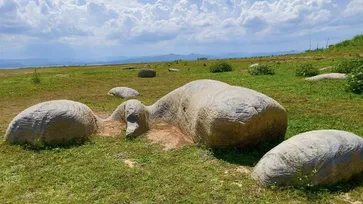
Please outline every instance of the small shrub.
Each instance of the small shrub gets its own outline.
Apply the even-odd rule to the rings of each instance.
[[[37,84],[40,83],[40,76],[36,69],[35,68],[31,79],[33,83]]]
[[[248,71],[251,75],[274,75],[275,73],[271,66],[267,65],[257,65],[259,66],[254,66],[249,68]]]
[[[215,64],[213,64],[210,68],[210,72],[214,73],[219,72],[227,72],[232,71],[232,65],[228,64],[230,63],[224,62],[219,62]]]
[[[298,69],[296,71],[296,76],[303,77],[308,77],[315,76],[319,74],[319,70],[317,68],[313,67],[313,65],[309,63],[303,63],[305,64],[300,64]]]
[[[359,57],[355,57],[353,58],[348,60],[344,60],[337,65],[334,70],[335,72],[342,73],[351,73],[353,69],[354,69],[363,65],[363,58]]]
[[[347,90],[357,94],[361,94],[363,91],[363,65],[361,66],[356,68],[352,70],[352,71],[347,77]]]

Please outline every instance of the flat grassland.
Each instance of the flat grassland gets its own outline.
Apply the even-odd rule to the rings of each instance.
[[[309,202],[328,203],[361,203],[363,199],[363,174],[346,183],[342,183],[332,187],[312,188],[307,187],[278,189],[274,188],[261,188],[249,177],[249,173],[264,153],[252,148],[245,150],[232,149],[224,150],[212,150],[194,145],[175,150],[165,151],[159,144],[152,144],[143,137],[130,141],[125,139],[123,134],[118,137],[92,137],[91,141],[79,146],[34,150],[0,143],[0,203],[166,203],[184,202],[189,203],[305,203]],[[37,68],[41,82],[37,84],[32,83],[33,69],[0,70],[0,134],[4,136],[7,126],[14,116],[29,106],[45,101],[57,99],[66,99],[78,101],[86,104],[95,112],[102,115],[110,114],[123,100],[106,94],[112,87],[125,86],[136,89],[140,92],[139,100],[148,105],[178,87],[196,79],[212,79],[253,89],[274,98],[287,109],[289,119],[286,139],[299,133],[320,129],[336,129],[349,131],[363,137],[363,95],[358,95],[344,91],[345,80],[333,80],[309,82],[295,76],[295,70],[300,63],[311,62],[316,68],[323,68],[337,64],[343,56],[312,56],[310,54],[273,57],[225,60],[233,65],[234,71],[225,73],[210,73],[208,67],[215,61],[186,61],[163,63],[55,68]],[[247,71],[250,64],[263,62],[270,65],[275,69],[276,75],[271,76],[251,76]],[[157,78],[137,78],[137,70],[120,70],[127,67],[143,68],[148,65],[157,71]],[[180,72],[168,72],[168,68],[179,68]],[[326,73],[331,70],[327,69],[321,73]],[[134,162],[133,169],[130,161]]]

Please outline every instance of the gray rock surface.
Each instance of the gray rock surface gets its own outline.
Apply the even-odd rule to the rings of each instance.
[[[156,71],[151,69],[143,69],[139,71],[138,76],[138,77],[145,78],[149,78],[156,77]]]
[[[141,123],[146,123],[150,125],[161,123],[166,123],[179,128],[182,132],[190,137],[195,142],[204,144],[210,147],[244,146],[262,141],[271,140],[276,140],[284,136],[287,126],[287,115],[285,109],[278,103],[274,100],[263,94],[247,88],[232,86],[222,82],[211,80],[198,80],[189,83],[175,90],[158,100],[155,104],[145,107],[148,117]],[[126,109],[118,108],[113,115],[125,115]],[[119,107],[126,107],[122,103]]]
[[[139,92],[133,89],[126,87],[114,87],[116,88],[112,88],[108,93],[110,95],[116,96],[122,98],[127,98],[134,97],[140,94],[139,93]]]
[[[295,136],[285,141],[264,155],[255,167],[252,173],[252,177],[262,185],[302,185],[333,184],[339,181],[349,180],[352,176],[363,171],[363,138],[348,132],[336,130],[319,130],[303,133]]]
[[[259,63],[255,63],[255,64],[250,65],[250,68],[254,68],[259,66]]]
[[[149,114],[145,107],[140,101],[136,100],[128,100],[120,105],[107,120],[109,121],[112,120],[120,121],[126,123],[127,127],[126,132],[126,136],[129,137],[135,137],[144,133],[148,131],[149,129],[149,125],[148,120]]]
[[[41,103],[28,108],[17,115],[10,123],[5,134],[5,141],[10,144],[19,144],[42,145],[44,144],[53,145],[65,144],[72,140],[83,140],[94,133],[97,130],[99,118],[93,114],[92,110],[82,103],[66,100],[56,100]]]
[[[316,81],[330,79],[344,79],[346,78],[346,74],[338,73],[329,73],[327,74],[323,74],[307,78],[304,80],[312,81]]]
[[[181,70],[174,68],[169,68],[168,71],[171,72],[179,72]]]

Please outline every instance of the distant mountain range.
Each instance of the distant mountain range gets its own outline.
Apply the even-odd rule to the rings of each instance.
[[[187,55],[176,54],[172,54],[152,56],[128,57],[121,56],[117,57],[108,57],[101,59],[86,59],[88,60],[80,59],[49,59],[43,58],[21,59],[0,59],[0,69],[13,68],[39,67],[58,66],[81,66],[92,65],[115,64],[122,64],[139,63],[158,62],[162,62],[180,60],[196,60],[199,58],[217,59],[232,58],[236,58],[251,57],[260,56],[281,55],[285,54],[298,53],[294,51],[282,51],[280,52],[252,53],[225,53],[214,55],[210,55],[196,54],[192,53]]]

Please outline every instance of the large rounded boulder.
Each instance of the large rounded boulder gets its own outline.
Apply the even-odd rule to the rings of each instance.
[[[202,143],[210,147],[242,147],[260,142],[280,140],[285,134],[287,126],[287,115],[285,110],[278,102],[263,94],[247,88],[232,86],[222,82],[211,80],[198,80],[189,83],[171,92],[160,99],[154,104],[145,108],[148,114],[147,122],[151,127],[153,124],[166,123],[175,126],[196,143]],[[120,108],[112,115],[124,115],[125,109]]]
[[[7,129],[5,136],[5,141],[10,144],[28,144],[37,146],[38,145],[58,145],[65,144],[71,141],[83,141],[97,130],[99,118],[94,115],[91,109],[82,103],[66,100],[56,100],[41,103],[33,106],[21,112],[12,120]]]
[[[140,94],[139,93],[139,92],[133,89],[126,87],[114,87],[116,88],[112,88],[108,93],[110,95],[116,96],[122,98],[127,98],[134,97]]]
[[[350,179],[354,175],[358,174],[363,171],[363,138],[348,132],[336,130],[319,130],[303,133],[295,136],[285,141],[264,155],[255,167],[252,173],[252,177],[262,185],[290,185],[294,186],[307,185],[332,184]]]

